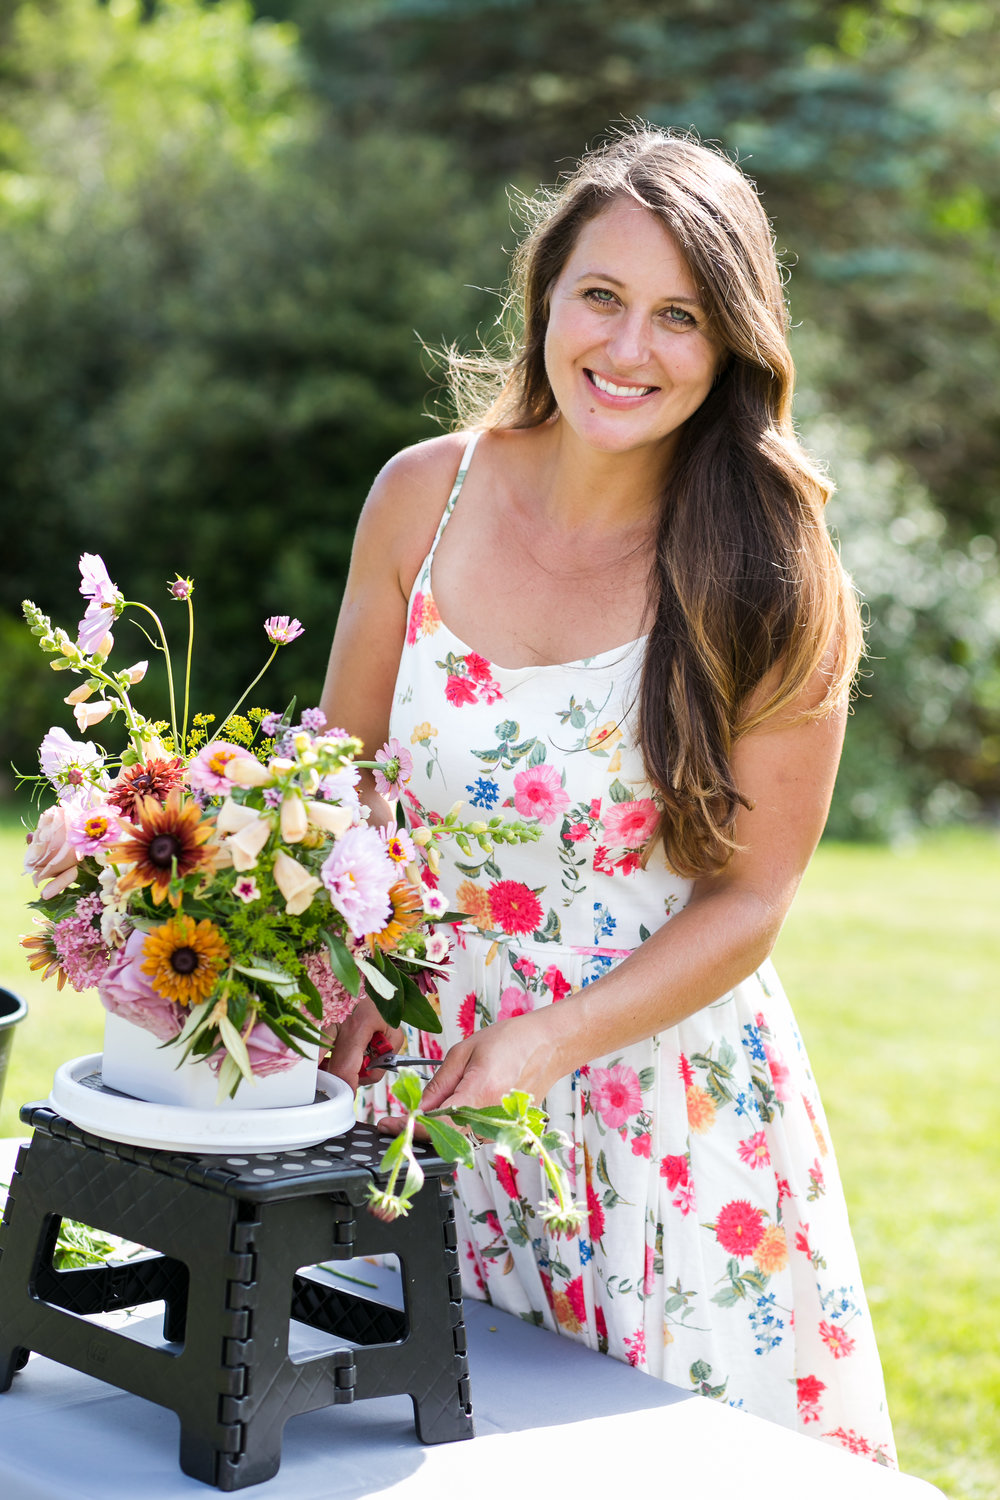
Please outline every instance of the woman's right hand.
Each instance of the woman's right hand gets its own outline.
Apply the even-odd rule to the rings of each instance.
[[[385,1075],[382,1070],[365,1071],[366,1050],[374,1037],[380,1034],[389,1038],[393,1051],[401,1050],[406,1037],[401,1029],[389,1027],[376,1006],[366,995],[359,1000],[348,1018],[339,1024],[336,1041],[329,1056],[322,1065],[325,1070],[343,1079],[356,1091],[363,1071],[365,1084],[380,1080]]]

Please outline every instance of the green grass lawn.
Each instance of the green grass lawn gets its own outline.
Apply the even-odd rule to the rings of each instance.
[[[995,1005],[1000,974],[1000,840],[984,833],[955,832],[901,851],[824,844],[809,871],[778,946],[776,961],[797,1012],[831,1122],[880,1343],[903,1468],[938,1484],[952,1500],[994,1500],[1000,1493],[1000,1299],[995,1271],[1000,1093],[995,1076],[1000,1030],[1000,1008]],[[97,998],[43,984],[28,973],[16,936],[28,928],[19,831],[7,823],[0,831],[0,983],[26,997],[32,1012],[17,1034],[0,1117],[0,1136],[18,1133],[17,1105],[46,1095],[59,1061],[101,1048],[102,1012]]]

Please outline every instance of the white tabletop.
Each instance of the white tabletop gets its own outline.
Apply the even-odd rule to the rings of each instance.
[[[557,1500],[582,1484],[591,1493],[641,1492],[649,1496],[722,1495],[748,1500],[792,1494],[819,1500],[944,1500],[934,1487],[662,1382],[475,1301],[465,1305],[476,1436],[473,1440],[425,1447],[416,1440],[409,1397],[386,1397],[294,1416],[285,1428],[281,1469],[275,1478],[246,1491],[261,1500],[353,1500],[365,1496],[410,1500],[492,1500],[516,1492]],[[5,1500],[169,1500],[212,1493],[211,1488],[181,1473],[178,1464],[179,1423],[174,1413],[35,1355],[0,1400],[0,1497]],[[136,1336],[158,1342],[162,1319],[142,1312],[129,1325]],[[0,1180],[8,1181],[15,1142],[0,1142]]]

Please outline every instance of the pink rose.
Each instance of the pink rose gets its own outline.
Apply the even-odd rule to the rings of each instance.
[[[256,1022],[245,1040],[251,1068],[255,1076],[264,1077],[289,1069],[302,1060],[301,1056],[281,1041],[264,1022]],[[226,1055],[225,1049],[220,1049],[211,1056],[211,1067],[217,1072]]]
[[[54,805],[43,812],[34,832],[28,836],[29,845],[24,864],[24,873],[31,875],[36,887],[49,882],[42,891],[42,898],[47,899],[60,893],[72,883],[76,875],[78,856],[69,839],[69,814],[75,809],[68,803]]]
[[[184,1008],[158,995],[141,969],[146,934],[137,930],[131,933],[123,947],[115,953],[107,970],[97,986],[100,999],[106,1010],[124,1020],[149,1031],[164,1042],[173,1039],[184,1026],[185,1014]]]

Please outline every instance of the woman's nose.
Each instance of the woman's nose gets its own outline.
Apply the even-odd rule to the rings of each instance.
[[[610,357],[623,374],[628,369],[647,363],[649,350],[648,326],[646,319],[637,312],[628,311],[616,322],[606,346]]]

